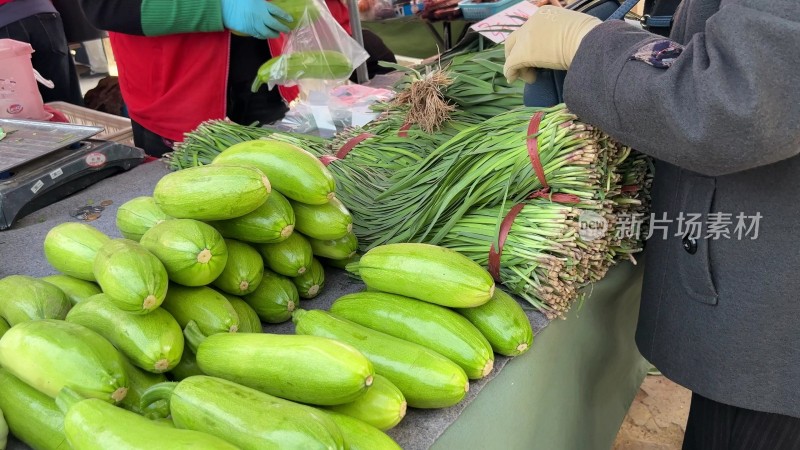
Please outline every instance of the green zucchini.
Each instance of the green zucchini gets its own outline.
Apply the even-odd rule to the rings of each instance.
[[[117,211],[116,220],[116,225],[123,237],[133,240],[138,242],[145,232],[162,221],[172,219],[172,217],[163,212],[156,203],[153,197],[147,196],[141,196],[128,201],[120,206]]]
[[[184,340],[181,327],[169,312],[159,307],[145,315],[129,313],[117,308],[105,294],[99,294],[76,305],[66,317],[66,321],[82,325],[98,333],[111,343],[137,367],[152,373],[161,373],[170,370],[178,364],[184,347]]]
[[[270,323],[280,323],[290,320],[292,313],[299,304],[299,293],[294,283],[288,278],[277,274],[269,270],[265,270],[262,281],[255,291],[243,297],[246,303],[252,307],[263,322]]]
[[[163,425],[168,427],[175,428],[174,424],[171,419],[172,418],[166,417],[162,418],[151,419],[152,422],[156,424]]]
[[[478,306],[487,302],[492,296],[496,286],[490,274],[479,265],[463,255],[453,250],[428,244],[410,243],[400,243],[375,247],[362,256],[358,262],[347,266],[347,270],[360,276],[366,285],[379,291],[401,295],[449,307],[461,308]]]
[[[41,280],[49,283],[59,288],[65,294],[72,305],[74,305],[94,295],[102,293],[101,289],[96,283],[79,279],[68,275],[58,274],[40,278]]]
[[[128,388],[128,383],[121,356],[117,350],[99,334],[81,325],[58,320],[45,319],[21,323],[13,327],[0,340],[0,365],[12,374],[53,399],[64,386],[69,386],[85,396],[97,398],[110,402],[118,402],[125,398]]]
[[[169,219],[154,226],[143,235],[140,244],[160,259],[167,271],[170,281],[187,286],[204,286],[214,281],[223,271],[226,265],[228,257],[228,251],[225,241],[218,231],[211,226],[200,221],[188,219]]]
[[[387,378],[401,390],[409,406],[420,408],[443,408],[457,404],[464,398],[469,389],[468,377],[460,367],[440,354],[419,345],[370,329],[320,310],[296,310],[293,316],[297,334],[314,335],[338,340],[351,345],[365,355],[372,363],[377,373]]]
[[[72,450],[100,450],[121,449],[174,450],[178,449],[207,450],[238,450],[238,447],[212,435],[196,431],[175,428],[163,423],[157,423],[131,411],[116,407],[95,399],[84,399],[64,400],[63,392],[58,398],[67,410],[64,419],[64,431]]]
[[[330,309],[332,314],[367,327],[428,348],[446,357],[460,366],[470,379],[481,379],[490,373],[494,364],[494,355],[491,345],[478,329],[462,316],[447,308],[417,300],[392,294],[377,292],[360,292],[343,296],[334,302]]]
[[[220,164],[236,164],[258,168],[266,174],[275,189],[290,199],[309,204],[324,204],[334,197],[335,183],[332,175],[319,159],[309,152],[291,144],[279,141],[267,139],[260,139],[235,144],[218,155],[212,162],[212,166]]]
[[[11,326],[28,321],[42,319],[63,319],[69,310],[71,305],[66,296],[60,289],[53,285],[32,277],[21,275],[11,275],[0,279],[0,316]]]
[[[340,430],[327,415],[311,407],[294,403],[223,379],[205,376],[194,376],[177,383],[166,383],[152,387],[144,396],[144,403],[164,399],[168,400],[172,419],[178,428],[203,431],[233,443],[243,450],[275,450],[292,449],[315,450],[337,450],[346,448]]]
[[[325,270],[319,261],[314,258],[308,270],[302,274],[292,278],[292,281],[297,288],[300,297],[304,299],[311,299],[317,296],[321,291],[324,286],[325,280]]]
[[[169,372],[169,375],[172,380],[180,381],[191,376],[200,375],[204,375],[204,374],[197,364],[196,357],[195,355],[188,346],[186,346],[179,364]]]
[[[328,240],[341,239],[353,230],[352,217],[346,207],[337,198],[332,198],[329,202],[321,205],[309,205],[292,200],[291,205],[294,211],[296,219],[295,229],[306,236],[316,239],[323,240]]]
[[[208,165],[189,168],[168,174],[159,180],[155,187],[153,196],[160,209],[172,217],[200,220],[227,220],[250,213],[266,202],[271,191],[270,182],[262,171],[254,167],[215,165]]]
[[[245,333],[241,334],[220,334],[208,337],[199,346],[196,359],[202,371],[211,376],[221,377],[278,397],[299,402],[320,405],[333,405],[351,402],[366,392],[373,382],[374,370],[369,360],[352,346],[330,339],[314,336]]]
[[[253,243],[273,243],[282,241],[292,234],[295,226],[295,215],[288,200],[278,191],[273,191],[264,204],[248,214],[228,220],[209,222],[225,237]]]
[[[258,249],[263,257],[267,267],[273,271],[279,274],[290,277],[301,275],[308,269],[312,262],[313,256],[312,250],[310,244],[307,239],[298,233],[293,233],[286,239],[277,243],[259,245]]]
[[[228,294],[222,293],[230,303],[236,312],[239,319],[239,327],[238,331],[242,333],[262,333],[263,329],[261,321],[256,311],[241,298]]]
[[[254,291],[263,278],[264,264],[261,256],[256,249],[242,242],[230,239],[225,239],[225,243],[228,251],[227,262],[221,273],[213,282],[213,286],[229,294],[236,295],[245,295]]]
[[[506,356],[517,356],[529,350],[533,342],[533,332],[530,321],[519,303],[501,289],[497,289],[490,301],[483,305],[473,308],[455,309],[474,325],[487,339],[496,353]]]
[[[157,384],[168,381],[163,374],[157,374],[144,371],[133,365],[127,358],[123,358],[124,368],[129,381],[129,389],[127,395],[120,404],[123,408],[149,418],[166,417],[169,413],[168,406],[165,401],[160,402],[156,402],[143,409],[141,406],[141,397],[147,389]]]
[[[218,333],[237,332],[239,327],[239,320],[236,311],[222,294],[208,287],[186,287],[171,283],[162,307],[171,314],[182,328],[186,327],[190,321],[194,321],[202,333],[207,336]]]
[[[0,338],[10,329],[10,325],[1,317],[0,318]]]
[[[330,411],[326,411],[328,415],[339,428],[349,449],[352,450],[403,450],[394,440],[379,429],[369,424],[350,416]]]
[[[358,242],[354,233],[350,232],[343,237],[338,239],[328,240],[323,240],[308,238],[310,244],[312,249],[312,253],[316,256],[336,260],[345,260],[355,256],[358,249]]]
[[[184,329],[184,334],[186,343],[186,347],[196,355],[199,345],[205,340],[207,336],[200,330],[196,322],[190,320],[187,325]]]
[[[347,415],[360,420],[381,430],[386,431],[396,426],[405,416],[407,409],[407,403],[402,393],[396,386],[383,376],[376,374],[373,379],[373,383],[366,393],[349,403],[325,407],[325,409]]]
[[[101,247],[94,262],[94,274],[102,290],[119,309],[134,313],[145,314],[160,306],[165,297],[168,283],[167,271],[161,261],[153,254],[136,242],[124,239],[116,239],[110,241]]]
[[[82,223],[72,222],[67,222],[53,227],[46,236],[44,242],[44,251],[47,261],[59,272],[81,279],[89,281],[96,281],[93,269],[93,263],[99,250],[110,238],[95,228]]]
[[[0,408],[4,412],[8,427],[14,436],[35,450],[72,450],[64,434],[64,415],[59,409],[53,399],[35,389],[11,374],[8,370],[0,368]]]
[[[6,422],[1,407],[0,409],[0,450],[5,450],[7,445],[8,435],[8,427]]]
[[[319,18],[319,11],[314,1],[312,0],[270,0],[270,2],[276,5],[292,17],[294,21],[288,22],[278,17],[275,18],[292,30],[300,26],[307,20],[312,22]]]
[[[354,70],[352,64],[346,55],[341,52],[332,50],[309,50],[303,51],[299,50],[271,58],[258,68],[257,76],[251,87],[251,92],[257,92],[261,85],[267,83],[279,82],[283,80],[299,80],[303,79],[330,80],[346,80]]]

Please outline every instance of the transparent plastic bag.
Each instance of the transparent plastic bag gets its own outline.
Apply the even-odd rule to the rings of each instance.
[[[370,109],[373,104],[380,102],[388,102],[394,97],[395,93],[389,89],[373,88],[355,84],[336,87],[329,91],[322,102],[317,101],[316,95],[311,95],[308,99],[294,102],[280,124],[282,129],[300,133],[312,133],[324,137],[331,137],[337,132],[352,126],[363,126],[376,118],[380,114]]]
[[[322,0],[309,0],[304,6],[301,13],[295,13],[294,18],[297,23],[296,28],[288,34],[280,56],[271,59],[261,66],[253,86],[254,91],[263,84],[267,84],[271,90],[275,85],[291,86],[298,85],[301,91],[326,91],[348,80],[353,71],[367,60],[369,55],[338,23]]]

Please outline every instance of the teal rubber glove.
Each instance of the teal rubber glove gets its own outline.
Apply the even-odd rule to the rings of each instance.
[[[265,0],[221,0],[223,26],[231,31],[261,39],[277,38],[281,32],[290,32],[289,28],[278,20],[279,18],[286,22],[290,22],[294,20],[291,16],[280,8]]]

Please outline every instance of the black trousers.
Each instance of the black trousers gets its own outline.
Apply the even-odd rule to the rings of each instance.
[[[32,62],[33,67],[45,78],[53,82],[55,86],[52,90],[39,84],[39,90],[44,102],[62,101],[82,106],[83,102],[78,76],[67,43],[62,22],[59,13],[40,13],[10,24],[0,29],[0,38],[8,38],[29,43],[33,47]]]
[[[144,150],[147,155],[159,158],[163,156],[166,153],[173,151],[173,142],[145,128],[141,125],[133,120],[131,120],[134,143],[135,146]]]
[[[800,450],[800,418],[745,409],[723,404],[693,393],[688,421],[682,450]]]

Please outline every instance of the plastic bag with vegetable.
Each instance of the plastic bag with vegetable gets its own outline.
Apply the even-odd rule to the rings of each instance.
[[[296,26],[288,35],[280,56],[271,59],[262,65],[253,84],[254,93],[262,84],[267,84],[271,90],[276,85],[292,86],[297,84],[303,92],[326,91],[346,81],[350,76],[355,68],[364,63],[370,56],[338,23],[322,0],[308,0],[303,2],[296,2],[304,6],[293,8],[292,14],[295,20]]]

